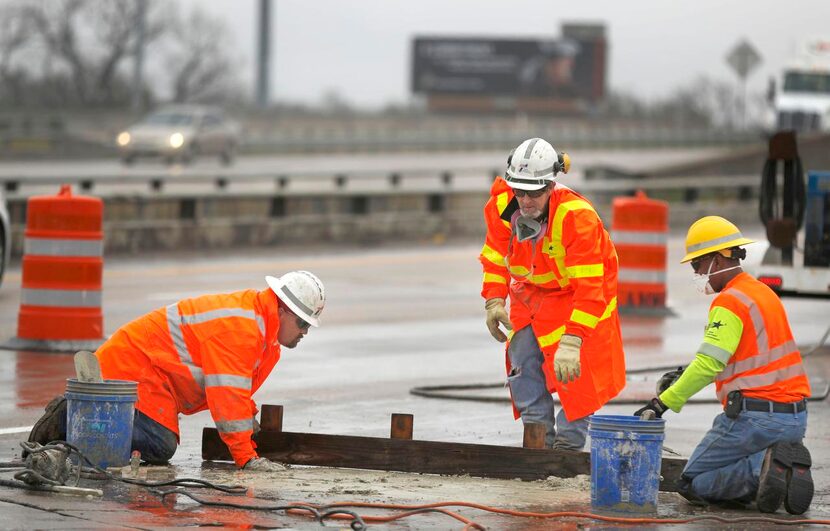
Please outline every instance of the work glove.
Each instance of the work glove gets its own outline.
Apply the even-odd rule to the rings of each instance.
[[[635,411],[634,416],[638,417],[642,416],[644,412],[648,411],[652,411],[657,418],[661,418],[663,413],[669,409],[658,397],[654,397],[647,405]]]
[[[508,314],[505,308],[505,300],[502,298],[492,298],[487,300],[485,304],[486,314],[486,324],[492,336],[499,342],[506,342],[507,336],[503,333],[499,327],[499,323],[502,323],[508,330],[512,330],[512,326],[509,320]]]
[[[574,335],[566,334],[561,337],[558,348],[554,355],[554,368],[557,380],[563,384],[569,383],[580,376],[580,351],[582,343],[582,338]]]
[[[259,423],[254,417],[253,420],[253,435],[254,435],[258,434],[261,430],[261,428]]]
[[[248,461],[243,468],[245,470],[267,472],[277,472],[284,471],[288,468],[281,464],[262,457],[255,457]]]
[[[671,371],[664,374],[660,377],[656,386],[656,393],[658,397],[665,391],[673,385],[682,375],[684,371],[684,367],[680,366],[675,370]]]

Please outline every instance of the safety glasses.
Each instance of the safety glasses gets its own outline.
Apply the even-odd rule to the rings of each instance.
[[[694,271],[698,271],[703,264],[708,260],[710,260],[714,257],[711,255],[701,257],[697,258],[690,261],[690,264]]]
[[[539,198],[543,196],[547,189],[547,187],[541,188],[543,189],[532,191],[527,191],[518,189],[514,189],[514,195],[518,198],[527,196],[533,199]]]
[[[310,328],[310,323],[309,323],[300,317],[295,315],[297,327],[301,330],[306,330]]]

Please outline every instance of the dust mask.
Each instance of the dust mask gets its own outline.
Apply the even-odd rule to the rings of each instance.
[[[692,282],[700,293],[706,295],[711,295],[716,293],[710,282],[710,277],[718,274],[740,268],[740,266],[736,266],[711,273],[711,270],[715,260],[712,260],[706,274],[693,274]]]
[[[536,238],[542,231],[542,224],[538,221],[529,217],[519,215],[515,221],[516,233],[518,241],[522,242],[527,240]]]

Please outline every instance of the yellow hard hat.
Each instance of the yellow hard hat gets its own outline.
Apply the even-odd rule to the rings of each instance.
[[[712,253],[755,242],[744,237],[736,225],[724,218],[717,216],[706,216],[693,223],[688,231],[686,239],[686,254],[680,263],[685,263],[702,256]]]

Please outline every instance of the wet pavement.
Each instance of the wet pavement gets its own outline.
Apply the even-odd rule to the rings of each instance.
[[[259,403],[285,405],[285,431],[388,437],[391,413],[414,413],[414,439],[520,446],[522,425],[512,419],[509,404],[426,399],[408,393],[415,386],[493,383],[503,381],[503,349],[490,338],[483,321],[478,254],[480,242],[454,242],[438,246],[426,242],[397,247],[248,250],[230,254],[165,256],[106,260],[104,279],[104,309],[107,334],[147,311],[187,296],[265,286],[261,277],[303,267],[314,272],[326,283],[328,302],[321,328],[312,330],[296,349],[284,350],[281,362],[254,398]],[[589,478],[525,482],[297,466],[279,475],[237,471],[231,464],[201,462],[201,427],[213,425],[207,412],[181,418],[182,443],[171,463],[177,475],[245,485],[252,489],[241,500],[262,505],[300,502],[324,505],[343,501],[421,503],[460,500],[529,511],[590,510]],[[177,527],[319,528],[309,517],[201,506],[181,495],[171,495],[164,501],[140,487],[108,484],[103,500],[18,491],[0,486],[0,528],[97,529],[157,529]],[[710,299],[695,293],[687,266],[678,266],[682,240],[673,236],[670,246],[669,303],[677,315],[671,318],[625,317],[622,324],[629,369],[688,363],[700,342]],[[0,350],[0,462],[19,456],[19,444],[50,398],[63,392],[66,378],[75,373],[70,355]],[[810,403],[807,442],[813,454],[817,493],[808,517],[830,519],[830,449],[830,411],[826,401]],[[720,409],[716,403],[689,404],[680,414],[668,413],[665,445],[687,458]],[[818,342],[830,322],[830,302],[801,299],[785,300],[798,344],[806,351]],[[491,529],[550,529],[609,526],[613,524],[571,519],[529,520],[489,514],[469,508],[458,511]],[[14,336],[19,299],[20,269],[11,269],[0,292],[0,341]],[[667,518],[694,515],[760,516],[754,510],[694,509],[674,493],[660,493],[659,515]],[[464,525],[443,514],[428,514],[376,526],[405,529],[460,529]],[[830,379],[830,349],[821,349],[806,359],[812,379]],[[650,399],[651,375],[634,377],[626,396],[633,402]],[[630,414],[636,406],[612,403],[601,411],[610,414]],[[239,501],[239,497],[199,492],[206,497]],[[327,522],[328,526],[346,528],[349,522]],[[731,526],[735,528],[759,527],[757,522]],[[700,528],[713,527],[713,522],[702,522]],[[0,479],[12,473],[0,470]],[[782,509],[775,517],[787,518]]]

